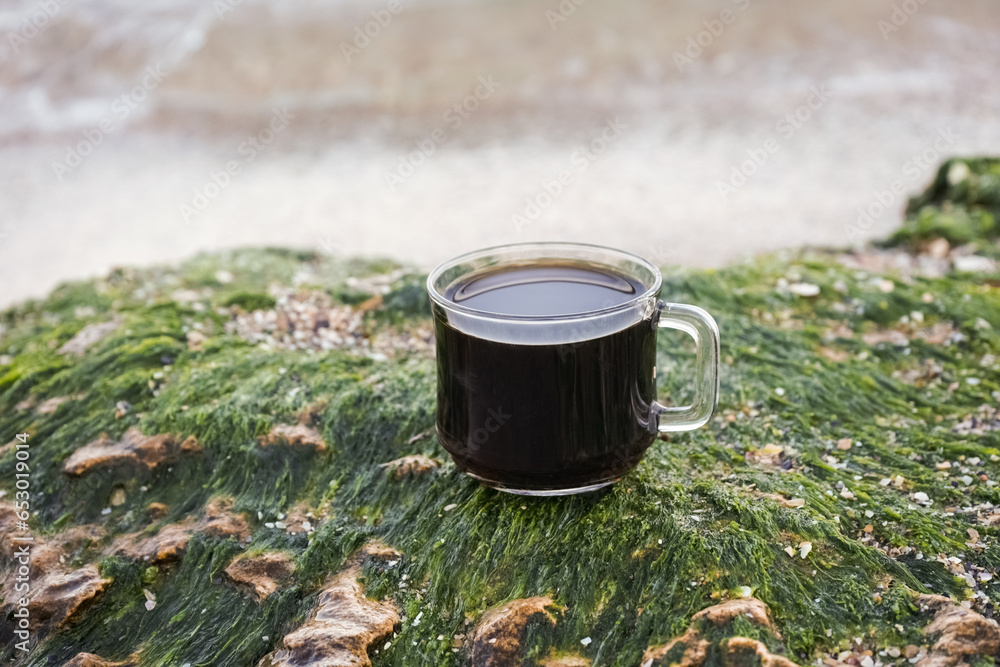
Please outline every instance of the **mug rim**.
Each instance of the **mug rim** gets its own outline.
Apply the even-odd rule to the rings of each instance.
[[[588,318],[604,314],[630,309],[647,302],[658,294],[662,286],[662,274],[654,264],[640,256],[630,252],[596,244],[555,241],[545,241],[495,245],[457,255],[438,264],[428,275],[426,282],[426,289],[432,301],[446,310],[465,314],[479,318],[516,321],[567,321]],[[536,249],[580,249],[592,252],[596,252],[637,263],[649,271],[654,277],[653,284],[642,293],[622,303],[603,308],[559,315],[514,315],[489,311],[468,307],[448,299],[436,289],[435,282],[446,271],[462,263],[502,252]],[[552,258],[557,258],[559,254],[553,254]]]

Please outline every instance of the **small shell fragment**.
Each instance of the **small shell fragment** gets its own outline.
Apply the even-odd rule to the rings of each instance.
[[[798,282],[796,283],[792,283],[788,288],[791,293],[797,296],[804,297],[813,297],[818,296],[820,292],[820,288],[818,285],[807,283]]]

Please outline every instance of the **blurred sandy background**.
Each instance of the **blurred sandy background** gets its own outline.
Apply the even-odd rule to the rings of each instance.
[[[113,266],[175,261],[201,250],[250,245],[300,246],[345,255],[386,255],[424,267],[459,252],[493,244],[540,239],[588,241],[630,249],[662,264],[720,265],[748,253],[805,244],[847,245],[846,225],[896,179],[916,192],[933,173],[905,163],[951,129],[953,154],[1000,153],[1000,9],[994,0],[907,0],[914,14],[890,33],[894,1],[866,0],[808,3],[785,0],[656,1],[564,0],[562,14],[558,1],[403,1],[394,15],[389,2],[242,0],[4,0],[0,10],[0,305],[45,293],[60,281],[103,273]],[[746,183],[724,199],[717,185],[771,137],[779,147]],[[674,59],[726,9],[734,19],[680,72]],[[563,171],[570,182],[529,225],[512,222]],[[583,170],[578,152],[614,117],[625,126]],[[436,149],[407,177],[390,189],[386,176],[428,139]],[[392,18],[348,61],[341,46],[373,20],[371,12]],[[499,85],[455,126],[454,107],[491,76]],[[808,102],[811,86],[829,93],[788,136],[781,120]],[[244,141],[266,129],[278,108],[288,123],[251,157]],[[241,168],[199,211],[196,197],[230,161]],[[898,224],[901,199],[862,233],[879,238]]]

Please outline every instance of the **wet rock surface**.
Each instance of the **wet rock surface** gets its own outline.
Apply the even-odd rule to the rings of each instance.
[[[478,622],[468,639],[467,654],[467,664],[479,667],[501,667],[523,663],[524,641],[529,624],[537,623],[543,625],[555,626],[558,612],[551,597],[537,596],[529,598],[514,600],[488,611]]]
[[[55,413],[61,405],[73,399],[67,396],[48,398],[36,407],[36,411],[38,414],[47,415]]]
[[[142,466],[150,470],[164,464],[177,462],[183,454],[196,452],[200,450],[196,440],[190,439],[181,440],[170,434],[145,435],[135,427],[126,431],[119,440],[113,440],[106,436],[102,436],[78,449],[68,458],[63,467],[65,473],[71,475],[82,475],[97,469],[106,469],[118,466]]]
[[[91,348],[118,328],[119,323],[112,321],[107,322],[89,324],[84,327],[71,339],[59,348],[59,353],[76,356],[81,356]]]
[[[112,549],[112,553],[129,558],[156,563],[168,562],[180,559],[191,537],[191,529],[187,526],[176,524],[161,527],[155,534],[144,537],[138,534],[124,536],[118,540]]]
[[[988,619],[946,597],[935,595],[922,595],[917,598],[918,605],[935,613],[933,621],[924,629],[924,633],[934,642],[929,653],[917,662],[918,667],[953,667],[978,657],[996,657],[1000,652],[1000,628],[995,620]]]
[[[400,458],[382,465],[390,475],[395,479],[404,479],[410,477],[415,477],[432,472],[440,467],[440,461],[422,455],[413,455]]]
[[[90,565],[68,572],[57,572],[46,575],[36,586],[36,593],[32,598],[29,607],[33,617],[37,622],[57,627],[74,620],[83,610],[103,593],[112,580],[101,576],[97,566]]]
[[[399,611],[391,601],[373,601],[366,597],[358,580],[363,564],[370,559],[383,560],[398,559],[401,554],[381,544],[369,544],[362,548],[350,561],[347,566],[322,588],[318,601],[318,608],[310,620],[283,638],[278,649],[261,661],[260,667],[306,667],[310,665],[321,665],[325,667],[371,667],[368,650],[390,635],[400,620]]]
[[[273,427],[266,437],[261,439],[261,446],[270,446],[281,444],[312,449],[318,452],[326,450],[326,444],[319,432],[304,424],[289,425],[285,424],[280,424]]]
[[[241,541],[246,539],[249,535],[249,527],[247,521],[240,513],[236,513],[233,509],[233,501],[228,498],[220,498],[216,497],[204,506],[204,517],[197,523],[197,528],[205,533],[219,537],[233,537]]]
[[[436,363],[405,344],[382,354],[379,341],[403,340],[400,333],[431,330],[416,279],[394,264],[345,260],[310,251],[252,250],[195,258],[179,267],[127,269],[0,316],[0,534],[33,536],[32,582],[49,590],[50,628],[33,650],[31,665],[64,664],[82,652],[149,665],[255,665],[268,655],[297,665],[320,655],[349,664],[463,666],[478,643],[483,659],[637,667],[645,659],[682,663],[878,667],[989,662],[999,597],[1000,481],[1000,277],[981,258],[1000,259],[994,220],[1000,210],[1000,161],[952,163],[896,236],[878,249],[789,251],[716,271],[666,270],[663,293],[712,312],[723,331],[719,410],[704,428],[658,441],[635,471],[604,492],[568,498],[523,498],[484,489],[458,473],[434,437]],[[349,307],[372,344],[324,350],[307,331],[303,349],[289,327],[276,345],[229,334],[232,320],[277,307],[282,295],[303,295],[280,306],[306,326],[316,291],[333,307]],[[690,395],[693,367],[669,335],[657,338],[656,395],[677,405]],[[81,356],[59,353],[59,343],[94,319],[121,320],[121,325]],[[284,576],[240,561],[274,553],[286,553],[296,570]],[[321,456],[313,433],[263,443],[274,424],[306,426],[327,441]],[[29,484],[28,529],[20,529],[12,506],[26,478]],[[0,539],[0,574],[8,586],[14,563],[9,539]],[[496,611],[535,594],[553,602],[507,614]],[[359,564],[351,555],[375,539],[387,547]],[[932,609],[916,592],[932,591],[955,602]],[[17,657],[0,641],[0,663]],[[76,454],[81,474],[63,472]]]
[[[136,663],[128,661],[119,662],[106,660],[95,654],[83,652],[76,655],[62,667],[133,667]]]
[[[239,557],[229,564],[224,571],[227,577],[236,585],[250,594],[259,602],[276,591],[283,585],[289,581],[294,570],[294,562],[286,553],[264,553],[264,554]]]
[[[192,536],[198,532],[222,538],[233,538],[241,542],[249,536],[249,527],[246,519],[232,511],[232,501],[225,498],[216,498],[205,505],[203,517],[198,520],[190,519],[177,523],[161,526],[153,535],[144,532],[128,534],[119,537],[111,547],[110,552],[124,557],[154,563],[164,563],[180,560]]]
[[[727,601],[699,611],[692,618],[691,625],[686,633],[663,646],[651,647],[643,654],[642,667],[655,667],[673,665],[688,667],[718,663],[734,667],[761,665],[765,667],[798,667],[795,663],[782,656],[773,654],[764,643],[756,639],[742,636],[733,636],[732,622],[738,618],[746,621],[769,634],[775,635],[775,628],[770,620],[767,605],[752,597]]]
[[[539,663],[539,667],[591,667],[592,662],[585,658],[577,656],[564,656],[562,657],[553,657],[545,659]]]
[[[44,636],[78,619],[92,603],[100,597],[113,580],[102,576],[96,564],[75,569],[70,565],[73,558],[89,551],[99,554],[99,543],[105,533],[99,526],[87,525],[75,526],[48,538],[19,529],[20,518],[12,505],[0,504],[0,530],[3,534],[0,547],[0,608],[6,613],[11,613],[21,599],[27,598],[32,625],[39,636]]]

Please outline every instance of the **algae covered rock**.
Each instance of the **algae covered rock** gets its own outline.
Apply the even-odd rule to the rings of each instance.
[[[681,663],[855,666],[989,664],[997,652],[996,601],[1000,593],[1000,252],[987,216],[996,216],[995,160],[958,160],[945,166],[890,245],[846,251],[789,251],[717,270],[666,270],[664,295],[712,311],[723,333],[720,410],[703,430],[661,437],[635,471],[602,493],[566,498],[528,499],[488,490],[459,474],[434,437],[436,385],[432,330],[413,274],[389,263],[339,260],[315,253],[252,249],[199,256],[177,267],[117,270],[104,279],[61,286],[49,297],[0,312],[0,527],[5,535],[31,536],[30,582],[51,613],[35,618],[27,653],[13,647],[14,584],[20,567],[11,539],[1,542],[0,661],[18,665],[109,664],[243,667],[261,664],[370,664],[375,667],[490,664],[622,666]],[[665,332],[658,342],[657,386],[661,402],[687,403],[694,360],[685,343]],[[25,519],[16,508],[18,474],[30,474]]]
[[[128,667],[134,663],[126,661],[118,662],[107,661],[99,656],[89,653],[78,653],[69,662],[65,663],[64,667]]]
[[[524,644],[529,625],[538,624],[556,626],[556,614],[553,609],[554,603],[550,597],[537,596],[530,598],[513,600],[486,612],[479,621],[468,639],[468,664],[486,667],[501,667],[509,665],[524,664]]]
[[[910,199],[907,206],[904,226],[890,238],[890,244],[927,244],[939,239],[952,245],[977,244],[996,240],[1000,235],[1000,161],[993,159],[956,159],[947,160],[938,170],[931,184],[923,193]]]
[[[732,600],[701,610],[692,617],[691,625],[685,634],[663,646],[650,647],[643,656],[642,667],[657,667],[669,665],[692,667],[708,664],[739,665],[760,665],[764,667],[796,667],[795,663],[779,655],[774,655],[768,645],[759,639],[740,635],[740,623],[744,626],[743,632],[758,632],[771,639],[772,644],[776,644],[777,633],[769,618],[768,608],[760,601],[750,597]],[[785,648],[778,645],[782,653]]]
[[[395,478],[400,479],[419,476],[440,468],[440,462],[424,455],[412,455],[403,457],[389,462],[381,465]]]
[[[135,427],[125,432],[118,441],[113,441],[103,434],[96,440],[74,451],[64,464],[63,470],[66,474],[80,476],[96,468],[107,468],[126,465],[142,465],[152,469],[162,464],[176,462],[183,453],[195,452],[199,449],[193,440],[182,440],[168,434],[149,436],[143,434]]]
[[[233,560],[225,569],[226,576],[236,585],[248,591],[259,602],[278,590],[278,588],[289,580],[294,570],[294,562],[286,553],[274,552],[253,556],[239,557]]]
[[[357,580],[363,564],[374,559],[385,561],[399,558],[400,554],[382,544],[370,543],[364,547],[352,558],[347,567],[322,588],[319,595],[317,610],[310,620],[285,636],[277,650],[262,660],[259,667],[305,667],[312,665],[327,667],[370,667],[369,652],[374,645],[388,637],[399,621],[399,612],[391,601],[374,601],[367,598]]]
[[[987,619],[970,609],[957,604],[951,599],[937,595],[920,595],[917,600],[918,605],[934,612],[934,620],[924,629],[924,633],[935,640],[929,653],[918,660],[917,664],[923,667],[951,667],[977,657],[996,656],[1000,653],[1000,629],[996,621]]]
[[[123,534],[113,542],[109,549],[110,554],[145,562],[164,563],[179,560],[194,534],[200,534],[223,538],[233,538],[240,541],[248,539],[248,525],[243,517],[231,512],[231,500],[215,498],[209,501],[204,508],[204,514],[200,520],[194,521],[190,517],[179,522],[140,532]]]
[[[74,571],[50,573],[36,585],[36,595],[32,598],[29,607],[32,612],[32,616],[38,623],[59,626],[72,620],[99,596],[112,581],[107,578],[102,578],[97,566],[89,565]]]
[[[271,446],[279,443],[283,443],[293,446],[307,448],[320,452],[326,448],[326,444],[320,434],[314,429],[302,424],[289,425],[280,424],[273,427],[266,437],[261,439],[261,446]]]

